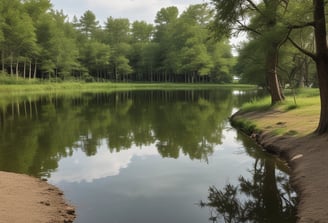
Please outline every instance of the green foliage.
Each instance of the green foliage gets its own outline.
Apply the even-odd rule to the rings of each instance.
[[[88,9],[80,18],[74,17],[71,23],[63,11],[54,11],[49,0],[5,0],[0,2],[0,46],[1,70],[19,78],[38,79],[45,79],[59,81],[74,79],[85,80],[89,82],[114,80],[115,81],[186,82],[208,82],[227,83],[232,82],[232,68],[235,60],[231,55],[231,48],[227,40],[219,42],[212,40],[208,27],[213,18],[213,12],[207,4],[192,5],[180,14],[175,6],[160,9],[157,13],[154,26],[143,21],[135,21],[131,24],[128,19],[109,17],[103,26],[100,25],[95,14]]]
[[[131,28],[132,36],[132,41],[135,42],[141,42],[146,43],[150,41],[151,39],[154,28],[152,24],[147,24],[146,22],[142,21],[136,21],[132,23],[132,30]]]
[[[96,20],[96,16],[95,15],[92,11],[88,10],[87,10],[80,19],[78,24],[79,28],[83,34],[87,36],[88,38],[92,38],[93,34],[95,33],[96,29],[98,29],[99,22]]]

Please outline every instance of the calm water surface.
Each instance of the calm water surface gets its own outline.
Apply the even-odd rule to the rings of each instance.
[[[195,91],[141,91],[94,94],[90,93],[71,96],[58,96],[14,98],[10,104],[0,107],[0,170],[23,173],[45,178],[63,190],[67,199],[77,207],[77,218],[75,222],[82,223],[96,222],[103,223],[162,223],[239,222],[295,222],[295,208],[296,196],[289,184],[288,170],[284,165],[263,152],[249,140],[230,126],[228,118],[243,102],[254,97],[256,93],[231,90],[199,90]]]

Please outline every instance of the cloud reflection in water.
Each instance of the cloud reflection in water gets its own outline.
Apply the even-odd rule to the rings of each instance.
[[[143,157],[159,155],[155,145],[151,145],[146,148],[138,148],[134,146],[130,149],[111,153],[108,148],[106,139],[102,140],[95,156],[87,156],[84,152],[79,149],[74,152],[73,156],[67,157],[59,161],[59,167],[56,172],[52,173],[49,182],[57,184],[64,181],[71,183],[75,182],[79,183],[83,181],[90,182],[94,180],[103,178],[111,176],[115,176],[119,174],[122,168],[127,168],[134,156],[135,157]]]

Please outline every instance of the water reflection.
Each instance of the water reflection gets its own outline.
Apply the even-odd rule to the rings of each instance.
[[[254,96],[248,93],[234,92],[230,89],[217,90],[177,91],[142,91],[70,95],[60,95],[16,98],[8,103],[0,103],[0,170],[24,173],[47,178],[62,189],[68,199],[77,206],[78,217],[77,222],[121,222],[166,222],[183,222],[196,223],[206,221],[207,210],[200,208],[194,204],[201,199],[207,197],[207,189],[209,185],[217,185],[210,190],[209,201],[203,203],[213,211],[213,218],[220,216],[215,203],[216,194],[222,192],[224,201],[230,200],[223,196],[227,193],[236,190],[237,208],[242,213],[247,203],[252,206],[251,212],[263,219],[261,214],[271,214],[266,210],[271,204],[274,215],[282,208],[281,214],[287,213],[287,207],[280,195],[284,192],[285,199],[288,178],[283,165],[278,166],[279,171],[272,169],[278,165],[259,155],[252,142],[239,135],[230,127],[227,119],[240,104]],[[231,219],[237,221],[247,216],[230,213]],[[224,188],[225,182],[231,182],[231,186]],[[275,191],[278,195],[267,195]],[[271,184],[278,185],[269,188]]]
[[[207,201],[200,201],[201,208],[207,207],[210,212],[209,221],[214,222],[236,223],[243,222],[252,222],[257,223],[268,222],[277,223],[275,222],[288,223],[296,222],[296,209],[297,199],[295,191],[290,186],[288,176],[283,172],[288,172],[287,167],[281,162],[272,157],[267,154],[260,153],[252,148],[250,140],[239,133],[238,139],[243,141],[247,152],[250,156],[254,157],[254,161],[252,167],[249,171],[251,177],[247,178],[243,176],[239,177],[238,184],[227,184],[223,187],[219,189],[215,186],[210,186],[208,192],[208,197]]]
[[[79,150],[75,152],[74,156],[64,158],[59,161],[59,167],[56,172],[52,173],[51,180],[52,182],[57,184],[61,182],[67,182],[71,183],[75,182],[79,183],[83,181],[90,183],[95,180],[111,176],[115,176],[119,174],[121,169],[128,167],[134,157],[139,157],[143,158],[151,156],[155,156],[159,153],[155,150],[150,148],[146,149],[137,148],[136,146],[132,146],[130,150],[124,150],[120,152],[115,152],[109,153],[106,140],[102,140],[97,150],[97,156],[88,156],[83,152]]]
[[[191,159],[197,159],[206,161],[213,152],[214,145],[221,144],[224,123],[231,112],[235,103],[231,90],[217,91],[200,90],[198,91],[147,91],[106,93],[98,94],[84,94],[76,96],[47,96],[34,99],[28,98],[16,99],[9,104],[0,108],[0,169],[13,172],[25,173],[36,176],[49,177],[58,167],[58,163],[61,159],[71,156],[75,152],[83,151],[86,156],[94,156],[100,148],[104,148],[103,143],[107,143],[107,149],[112,153],[130,149],[134,146],[139,147],[153,145],[162,157],[178,158],[180,154],[186,155]]]

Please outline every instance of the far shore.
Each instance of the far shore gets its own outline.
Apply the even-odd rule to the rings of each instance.
[[[65,92],[63,93],[71,92],[102,91],[115,91],[138,90],[156,90],[160,89],[167,90],[199,89],[218,88],[227,88],[250,89],[256,89],[256,85],[242,84],[233,84],[235,83],[227,84],[205,83],[184,83],[162,82],[95,82],[89,83],[76,81],[58,82],[51,82],[47,81],[41,82],[30,82],[26,81],[21,84],[0,84],[0,93],[14,95],[24,94],[29,93],[29,94],[38,93]]]
[[[297,210],[298,223],[310,223],[314,222],[321,223],[328,222],[328,167],[327,163],[328,159],[328,136],[317,136],[311,133],[309,129],[315,129],[317,119],[313,119],[313,115],[306,117],[307,112],[297,114],[286,112],[281,112],[281,110],[270,109],[263,111],[258,111],[238,112],[232,116],[231,120],[234,125],[240,125],[240,123],[253,123],[251,128],[252,132],[246,129],[243,129],[265,149],[270,152],[276,154],[281,158],[286,161],[291,169],[291,183],[298,193],[299,199]],[[315,112],[314,116],[319,116]]]

